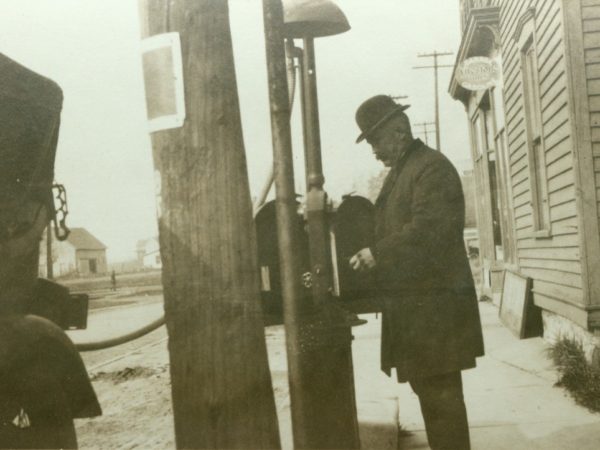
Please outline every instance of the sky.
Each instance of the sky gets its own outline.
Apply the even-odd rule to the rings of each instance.
[[[106,245],[109,263],[135,258],[136,241],[157,235],[154,174],[146,115],[140,47],[140,27],[137,0],[0,0],[0,52],[33,70],[56,81],[63,89],[64,101],[55,169],[56,181],[66,186],[69,204],[68,226],[86,228]],[[315,45],[321,138],[326,192],[335,200],[350,192],[366,194],[367,181],[382,170],[381,163],[375,161],[367,144],[354,144],[359,131],[354,121],[355,111],[362,101],[375,94],[408,95],[400,102],[412,105],[407,112],[413,124],[434,121],[434,70],[413,70],[414,66],[431,65],[432,59],[416,56],[434,50],[455,53],[440,59],[440,64],[453,64],[460,43],[459,0],[336,0],[352,27],[347,33],[316,39]],[[256,196],[265,183],[272,157],[262,6],[261,0],[229,0],[230,20],[251,195]],[[452,68],[441,68],[439,74],[441,148],[460,170],[468,168],[469,151],[467,122],[464,107],[447,93]],[[304,192],[304,168],[299,106],[296,100],[292,120],[297,192]],[[435,135],[429,134],[429,145],[435,145]],[[413,133],[425,140],[416,126]]]

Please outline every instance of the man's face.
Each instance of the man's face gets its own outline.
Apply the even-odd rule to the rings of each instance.
[[[410,143],[410,134],[406,132],[396,121],[392,120],[375,130],[371,135],[369,135],[366,139],[371,146],[375,157],[383,163],[387,167],[391,167],[397,159],[406,149]]]

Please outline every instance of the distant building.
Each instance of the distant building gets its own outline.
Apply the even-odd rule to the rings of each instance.
[[[474,228],[477,226],[476,213],[476,203],[475,180],[473,170],[463,171],[461,179],[465,200],[465,228]]]
[[[106,251],[107,247],[87,230],[84,228],[73,228],[65,241],[59,241],[53,238],[52,245],[53,273],[54,277],[75,274],[83,276],[97,274],[103,274],[107,273]],[[43,239],[40,245],[40,251],[39,270],[40,276],[46,276],[47,272],[46,241],[46,234],[44,233]]]
[[[147,239],[138,241],[136,245],[136,251],[138,263],[141,268],[148,269],[162,269],[162,263],[159,242],[157,237]]]

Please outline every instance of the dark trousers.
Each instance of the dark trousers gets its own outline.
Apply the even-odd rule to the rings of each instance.
[[[469,433],[466,410],[463,395],[461,371],[424,378],[409,380],[411,387],[419,398],[421,409],[425,424],[428,441],[432,450],[466,450],[470,449]]]

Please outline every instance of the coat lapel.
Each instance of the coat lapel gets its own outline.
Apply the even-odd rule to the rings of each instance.
[[[395,183],[407,162],[409,156],[414,150],[422,145],[422,142],[417,137],[392,168],[386,177],[375,203],[376,206],[381,206],[385,201],[394,187]]]

